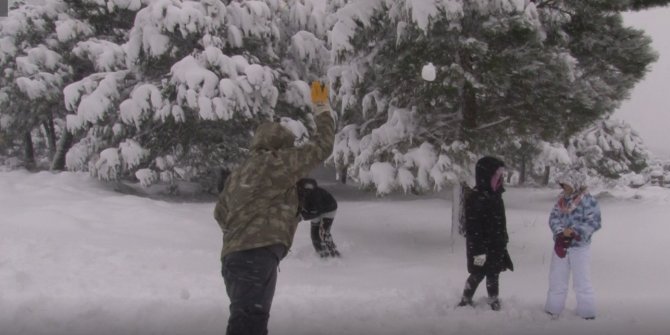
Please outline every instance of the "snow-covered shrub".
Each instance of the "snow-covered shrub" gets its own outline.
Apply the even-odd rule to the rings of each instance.
[[[600,121],[571,140],[569,149],[573,156],[576,164],[595,171],[596,173],[605,177],[614,179],[631,172],[640,173],[647,167],[650,155],[641,138],[625,121],[610,119]]]

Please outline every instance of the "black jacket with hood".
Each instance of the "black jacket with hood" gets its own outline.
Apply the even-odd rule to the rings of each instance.
[[[311,220],[325,213],[331,212],[337,210],[337,202],[333,196],[326,190],[318,186],[316,180],[309,178],[302,178],[296,183],[299,203],[300,214],[304,220]]]
[[[513,264],[507,251],[508,235],[506,225],[505,206],[502,198],[503,188],[493,191],[491,184],[491,179],[498,169],[505,166],[502,161],[493,157],[483,157],[476,163],[476,186],[465,201],[467,261],[468,273],[479,272],[495,273],[504,271],[508,269],[513,270]],[[474,257],[486,253],[486,261],[483,267],[474,266]]]

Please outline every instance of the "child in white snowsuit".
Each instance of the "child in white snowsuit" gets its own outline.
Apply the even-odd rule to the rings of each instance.
[[[554,250],[551,261],[549,279],[549,288],[545,307],[545,311],[554,318],[558,317],[565,307],[565,301],[567,296],[570,273],[572,272],[573,282],[577,303],[577,315],[585,319],[594,319],[596,315],[594,292],[590,277],[590,264],[591,254],[590,247],[592,234],[601,228],[601,215],[597,200],[587,192],[586,177],[577,171],[570,171],[560,176],[557,181],[563,190],[550,215],[549,223],[554,239]]]
[[[300,208],[300,214],[303,219],[311,221],[311,239],[315,250],[322,258],[331,257],[339,257],[340,254],[335,245],[330,231],[334,220],[337,208],[337,202],[329,192],[318,186],[316,180],[309,178],[302,178],[297,182],[297,186]]]

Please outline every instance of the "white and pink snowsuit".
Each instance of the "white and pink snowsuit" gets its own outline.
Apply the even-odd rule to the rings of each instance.
[[[591,255],[590,246],[592,234],[601,228],[601,214],[597,200],[587,192],[583,183],[583,179],[567,176],[559,179],[559,183],[569,185],[579,191],[571,195],[562,194],[559,200],[552,210],[549,221],[549,225],[555,239],[560,237],[565,229],[570,228],[577,234],[579,238],[574,238],[568,243],[567,253],[564,258],[559,257],[556,252],[552,252],[552,256],[549,277],[549,288],[545,307],[545,311],[555,316],[560,315],[564,308],[567,296],[569,279],[572,271],[573,287],[576,294],[577,305],[576,314],[585,319],[595,318],[596,314],[594,291],[590,280],[590,265]]]

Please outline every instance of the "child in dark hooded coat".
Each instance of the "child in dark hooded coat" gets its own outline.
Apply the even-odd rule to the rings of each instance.
[[[303,220],[307,220],[311,221],[311,239],[316,252],[323,258],[330,257],[339,257],[340,254],[335,245],[330,231],[334,220],[337,208],[337,202],[329,192],[318,186],[316,180],[309,178],[302,178],[297,183],[297,188],[300,206],[299,210]]]
[[[490,307],[494,310],[499,310],[501,306],[498,298],[499,292],[499,273],[508,269],[513,271],[513,265],[507,249],[508,238],[504,203],[502,198],[504,174],[504,163],[499,159],[492,157],[483,157],[476,163],[476,186],[465,200],[467,269],[470,274],[467,280],[461,301],[458,306],[472,305],[472,299],[479,284],[485,278]]]

